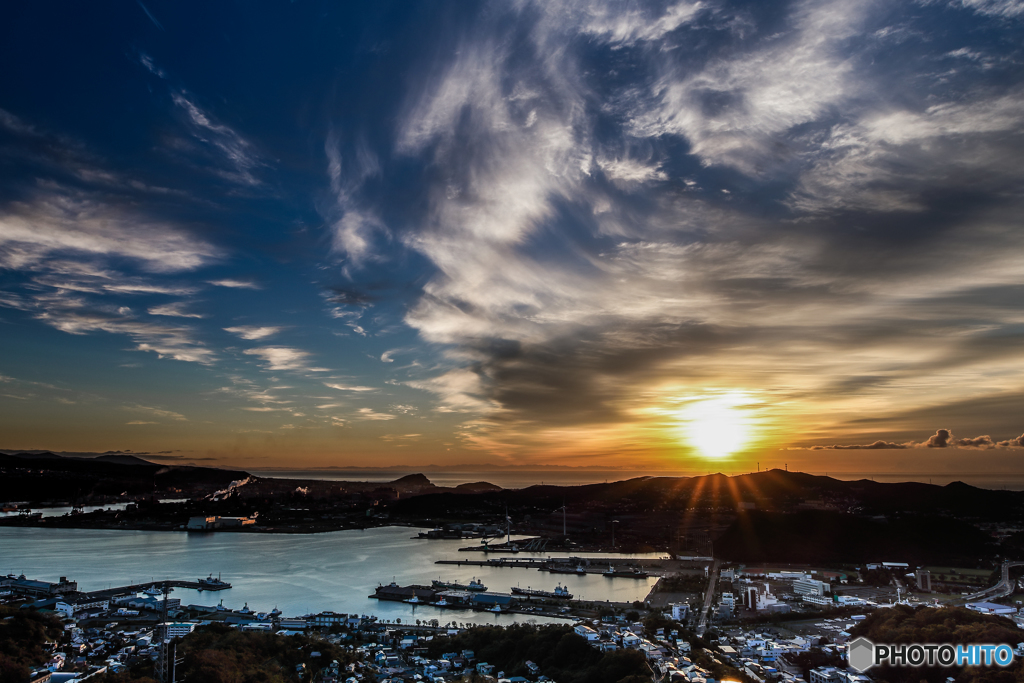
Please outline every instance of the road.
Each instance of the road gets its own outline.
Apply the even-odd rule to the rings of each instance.
[[[1024,561],[1013,561],[1005,560],[1002,565],[1002,573],[1000,582],[994,586],[964,598],[965,602],[970,602],[982,600],[994,599],[1007,596],[1012,593],[1014,586],[1014,582],[1010,580],[1009,573],[1010,568],[1015,567],[1024,566]]]
[[[718,573],[721,560],[715,559],[713,564],[709,571],[709,579],[699,620],[697,630],[697,635],[702,637],[706,630],[708,616],[711,606],[711,602],[714,596]]]

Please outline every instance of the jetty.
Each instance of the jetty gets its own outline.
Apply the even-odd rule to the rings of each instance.
[[[180,588],[211,591],[225,590],[231,588],[231,583],[222,582],[212,585],[202,580],[193,581],[181,580],[155,580],[142,583],[128,585],[83,593],[92,600],[102,600],[128,594],[143,592],[152,587],[161,588],[165,586],[169,588]]]

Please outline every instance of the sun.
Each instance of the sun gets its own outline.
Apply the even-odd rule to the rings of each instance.
[[[749,409],[752,402],[750,397],[744,392],[730,392],[722,395],[695,400],[685,407],[679,412],[680,426],[684,439],[705,457],[713,459],[726,457],[744,448],[753,437],[754,425]]]

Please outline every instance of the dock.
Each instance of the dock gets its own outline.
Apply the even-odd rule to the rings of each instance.
[[[536,568],[538,569],[546,567],[549,561],[535,558],[492,558],[487,560],[438,560],[435,564],[444,564],[460,566],[480,566],[499,567],[522,568]]]
[[[498,568],[512,568],[535,569],[552,573],[576,575],[589,574],[604,574],[610,565],[617,573],[624,570],[643,569],[648,572],[652,569],[634,560],[609,559],[599,558],[516,558],[502,557],[483,560],[439,560],[434,563],[439,564],[459,566],[474,566]],[[623,573],[616,576],[628,576]]]
[[[196,581],[176,580],[166,580],[164,581],[155,581],[110,588],[102,590],[85,592],[86,597],[95,600],[109,599],[116,596],[142,592],[151,587],[161,588],[165,585],[172,588],[183,588],[204,591],[217,591],[231,588],[231,583],[225,583],[213,586]]]

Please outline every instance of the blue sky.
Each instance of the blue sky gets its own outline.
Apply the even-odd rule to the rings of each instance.
[[[743,466],[769,452],[814,465],[838,445],[920,469],[941,447],[951,467],[983,450],[991,467],[1014,467],[1021,443],[1023,246],[1021,228],[1024,6],[1019,0],[784,2],[192,3],[146,1],[98,6],[41,2],[12,9],[0,33],[0,424],[5,448],[162,453],[167,459],[269,467],[464,462],[598,464],[702,469],[709,458]]]

